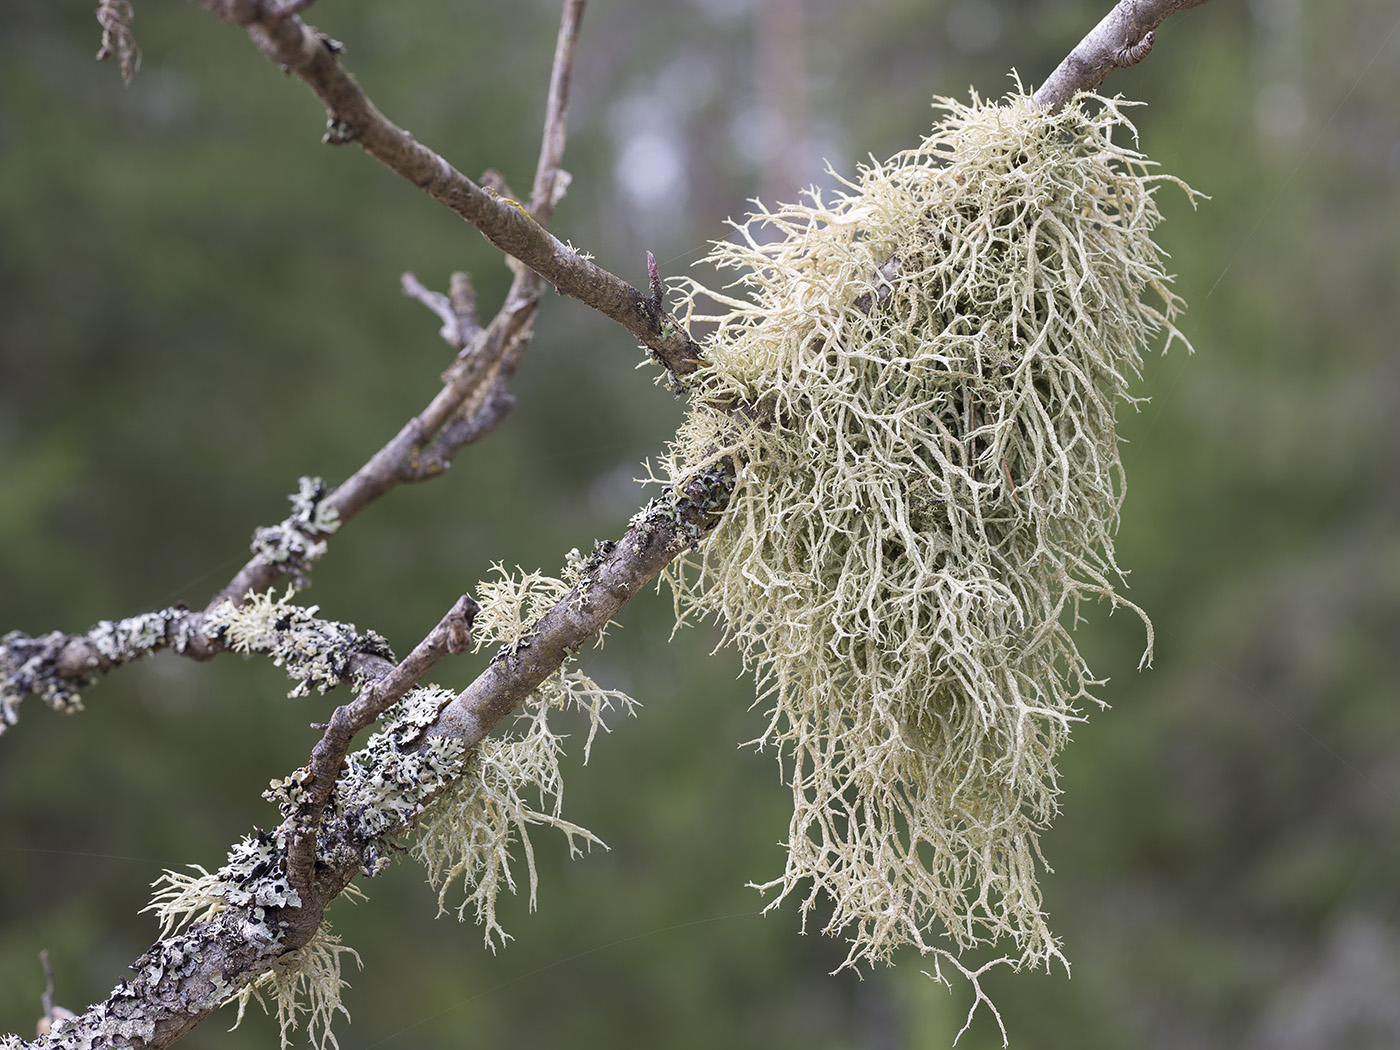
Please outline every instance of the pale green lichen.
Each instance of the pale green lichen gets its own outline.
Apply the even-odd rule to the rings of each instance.
[[[447,911],[447,895],[460,879],[466,897],[456,911],[462,921],[470,914],[484,930],[485,943],[493,949],[510,939],[497,921],[496,906],[501,890],[518,891],[512,856],[517,844],[524,853],[531,911],[535,906],[538,880],[530,828],[541,824],[556,828],[567,837],[571,856],[600,841],[591,831],[562,818],[563,780],[560,765],[564,736],[550,725],[550,713],[574,707],[589,717],[589,731],[584,747],[585,763],[607,710],[620,707],[630,714],[636,703],[622,693],[603,689],[567,661],[518,707],[514,720],[480,742],[460,780],[433,803],[422,818],[414,855],[426,867],[431,884],[438,890],[440,911]],[[476,590],[481,607],[473,626],[473,639],[476,650],[497,647],[510,652],[523,645],[530,626],[569,592],[586,568],[582,558],[571,557],[562,580],[535,573],[509,575],[497,564],[497,579],[482,582]]]
[[[1127,606],[1111,544],[1124,489],[1113,413],[1154,334],[1180,337],[1171,319],[1179,307],[1151,235],[1159,219],[1148,161],[1111,137],[1136,134],[1117,101],[1082,98],[1053,115],[1015,94],[998,105],[940,100],[945,117],[920,146],[867,169],[833,200],[762,210],[738,227],[739,241],[715,245],[710,262],[741,274],[726,293],[689,282],[687,320],[716,322],[689,416],[670,454],[667,473],[674,484],[729,455],[739,467],[730,506],[702,551],[672,567],[679,615],[716,615],[755,671],[770,721],[755,744],[775,747],[794,800],[785,873],[759,889],[802,898],[803,921],[824,895],[832,905],[825,931],[850,939],[846,965],[886,960],[902,944],[940,955],[939,934],[958,952],[1009,938],[1022,965],[1061,957],[1037,888],[1038,838],[1059,807],[1055,759],[1096,684],[1068,632],[1085,598]]]
[[[268,1013],[264,992],[274,999],[280,1031],[280,1044],[283,1050],[290,1046],[290,1037],[303,1014],[309,1039],[320,1050],[339,1045],[330,1025],[337,1013],[350,1016],[340,999],[343,989],[349,986],[342,976],[341,956],[347,954],[353,957],[357,965],[362,965],[359,955],[351,948],[342,944],[324,920],[305,946],[275,959],[270,968],[230,997],[228,1002],[237,1002],[238,1012],[233,1028],[238,1027],[250,1002],[255,1001]]]
[[[295,683],[288,695],[292,698],[309,695],[312,686],[323,694],[347,679],[355,655],[369,654],[392,660],[393,652],[384,638],[373,631],[359,632],[353,624],[318,619],[319,606],[302,607],[291,601],[293,591],[290,587],[282,597],[275,599],[269,591],[253,595],[240,604],[225,600],[205,617],[205,630],[238,653],[259,653],[269,655],[276,666],[285,668],[288,678]]]
[[[256,925],[255,938],[275,945],[282,934],[267,921],[267,910],[299,906],[300,898],[288,882],[284,870],[284,851],[276,837],[263,831],[245,837],[229,851],[227,862],[213,875],[200,865],[189,865],[198,875],[166,870],[152,884],[155,891],[151,902],[141,911],[154,912],[161,925],[161,938],[165,939],[197,922],[211,921],[231,907],[247,909],[249,920]]]

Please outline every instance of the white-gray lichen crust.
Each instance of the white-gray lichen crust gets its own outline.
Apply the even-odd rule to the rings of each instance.
[[[1000,104],[939,100],[945,116],[920,146],[866,169],[833,200],[759,211],[709,261],[740,276],[723,292],[688,283],[690,321],[716,321],[691,411],[668,460],[672,484],[729,454],[739,466],[730,506],[703,550],[672,567],[680,615],[716,615],[752,665],[771,718],[757,744],[776,748],[794,800],[785,873],[760,888],[803,898],[804,918],[823,894],[833,905],[826,931],[850,938],[848,964],[886,959],[902,944],[936,952],[941,934],[959,951],[1009,938],[1023,964],[1060,956],[1040,903],[1038,834],[1058,810],[1055,759],[1096,683],[1068,633],[1081,599],[1126,605],[1111,543],[1124,490],[1114,413],[1151,337],[1179,335],[1170,321],[1178,308],[1151,234],[1159,219],[1148,161],[1112,137],[1136,136],[1117,101],[1082,98],[1053,115],[1015,94]],[[736,402],[759,407],[745,423],[732,411]]]
[[[370,736],[363,747],[347,757],[345,768],[336,782],[333,809],[353,841],[365,873],[372,876],[383,870],[393,857],[393,837],[411,826],[434,796],[461,776],[465,749],[460,742],[440,736],[421,744],[416,741],[422,730],[436,718],[438,711],[455,697],[455,692],[428,686],[412,689],[386,716],[384,729]],[[321,850],[339,849],[333,837],[322,835]]]
[[[187,608],[176,606],[115,621],[99,621],[82,636],[72,637],[57,631],[35,638],[14,630],[0,638],[0,734],[17,720],[19,703],[29,695],[41,697],[51,708],[65,715],[83,710],[80,691],[96,684],[98,670],[107,665],[120,665],[169,646],[181,654],[194,636]],[[60,674],[59,657],[70,644],[79,644],[85,640],[96,653],[90,656],[87,672]]]
[[[290,497],[293,513],[276,525],[257,529],[250,549],[283,568],[298,589],[306,587],[310,564],[323,556],[327,548],[325,538],[337,530],[340,523],[338,513],[323,501],[330,493],[321,478],[300,477],[298,492]]]

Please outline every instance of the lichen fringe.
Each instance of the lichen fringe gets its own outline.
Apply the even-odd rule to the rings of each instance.
[[[849,938],[846,966],[886,960],[903,945],[952,959],[934,940],[945,934],[956,953],[1010,939],[1016,967],[1062,957],[1041,905],[1038,836],[1058,810],[1056,757],[1097,683],[1068,633],[1086,597],[1132,608],[1152,631],[1143,612],[1122,597],[1112,538],[1124,492],[1114,413],[1151,337],[1182,338],[1171,321],[1180,307],[1151,236],[1159,218],[1148,160],[1112,139],[1136,134],[1119,101],[1083,97],[1052,115],[1015,93],[999,104],[937,100],[945,116],[920,146],[865,169],[832,200],[758,209],[708,261],[740,275],[723,291],[684,281],[687,321],[715,323],[688,419],[669,453],[665,479],[677,483],[726,454],[741,464],[730,506],[709,541],[670,570],[679,617],[714,615],[754,669],[769,723],[755,744],[775,748],[794,803],[784,875],[757,888],[802,899],[803,923],[824,895],[832,909],[824,931]],[[759,407],[746,421],[732,410],[736,402]]]
[[[290,1033],[296,1029],[300,1016],[305,1015],[308,1040],[320,1050],[340,1046],[330,1026],[337,1012],[350,1017],[341,1000],[341,993],[348,984],[341,974],[341,955],[350,954],[358,965],[362,965],[358,953],[341,943],[339,937],[332,933],[328,922],[323,921],[306,945],[275,960],[270,968],[228,1000],[238,1004],[238,1013],[233,1028],[239,1027],[249,1002],[256,1001],[267,1013],[268,1007],[262,993],[270,993],[274,1000],[279,1024],[281,1050],[286,1050],[291,1044]]]
[[[465,773],[431,805],[421,820],[413,855],[426,867],[430,882],[439,892],[439,912],[446,912],[449,892],[460,883],[466,896],[456,911],[460,921],[470,916],[483,928],[485,944],[493,950],[510,939],[497,919],[497,903],[501,890],[518,891],[512,856],[517,843],[524,854],[531,912],[535,909],[538,880],[530,826],[547,825],[565,834],[572,857],[602,841],[592,832],[562,817],[564,783],[560,766],[564,736],[550,725],[550,713],[574,707],[588,715],[589,731],[583,749],[586,764],[598,728],[609,731],[602,718],[609,709],[619,707],[630,715],[637,704],[623,693],[603,689],[567,661],[518,707],[513,721],[483,740],[469,759]],[[535,573],[511,575],[496,564],[497,579],[480,583],[476,591],[481,607],[473,626],[474,649],[521,646],[528,629],[579,582],[580,560],[573,558],[562,580]]]

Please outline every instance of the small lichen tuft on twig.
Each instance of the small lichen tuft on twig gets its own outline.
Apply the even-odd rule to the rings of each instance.
[[[327,546],[324,540],[338,529],[340,522],[336,510],[324,502],[330,491],[320,478],[302,477],[299,481],[299,491],[288,498],[292,504],[292,513],[277,525],[257,528],[251,547],[254,552],[282,568],[297,589],[307,586],[310,564],[324,555]]]
[[[550,724],[551,713],[574,708],[584,713],[590,722],[583,755],[587,763],[598,728],[609,731],[603,717],[615,708],[632,715],[637,703],[620,692],[603,689],[567,660],[518,706],[514,720],[480,742],[458,781],[431,805],[422,818],[414,855],[428,870],[430,883],[439,891],[439,908],[445,912],[448,892],[460,881],[466,894],[456,913],[462,921],[470,914],[483,929],[486,944],[494,950],[510,939],[497,921],[496,906],[500,891],[518,892],[512,857],[517,844],[524,853],[531,911],[536,905],[537,877],[530,827],[544,824],[564,833],[572,856],[601,841],[592,832],[562,817],[563,781],[560,765],[564,736]],[[537,573],[510,574],[496,564],[497,578],[478,584],[481,607],[473,626],[473,645],[478,650],[498,648],[497,659],[511,657],[524,643],[532,625],[580,585],[593,563],[571,550],[562,580]]]

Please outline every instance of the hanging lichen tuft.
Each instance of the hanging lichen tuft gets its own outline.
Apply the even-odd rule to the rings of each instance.
[[[1068,633],[1082,598],[1138,609],[1119,595],[1112,540],[1124,488],[1114,413],[1150,337],[1180,335],[1170,321],[1178,308],[1151,234],[1159,219],[1148,161],[1111,137],[1136,134],[1116,101],[1083,97],[1053,116],[1016,94],[1000,105],[939,100],[946,116],[920,146],[866,170],[833,201],[763,210],[738,227],[739,242],[716,244],[709,261],[741,274],[725,293],[687,284],[690,320],[716,322],[689,416],[666,463],[673,482],[729,455],[738,466],[732,502],[710,540],[671,571],[680,614],[715,614],[754,670],[770,720],[757,745],[775,747],[795,800],[784,875],[759,888],[802,897],[804,917],[824,895],[833,909],[825,931],[850,938],[848,964],[886,959],[901,944],[943,954],[934,939],[946,933],[955,952],[1009,938],[1024,964],[1059,957],[1036,886],[1040,833],[1057,812],[1056,757],[1096,683]]]

